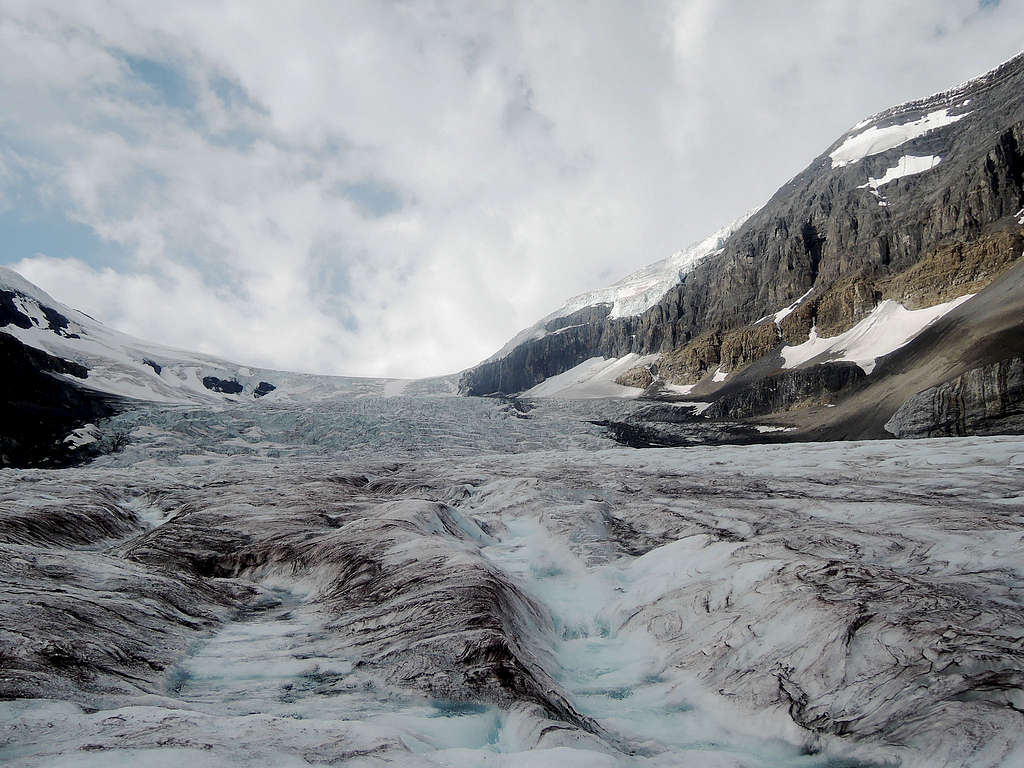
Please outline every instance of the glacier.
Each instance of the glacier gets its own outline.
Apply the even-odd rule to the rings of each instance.
[[[448,397],[414,383],[379,394],[349,393],[306,403],[141,404],[88,430],[123,435],[123,448],[77,468],[0,469],[0,762],[14,766],[220,765],[599,766],[1014,766],[1024,761],[1021,531],[1024,439],[1016,437],[632,449],[612,440],[604,424],[641,418],[656,406],[630,399],[510,400]]]

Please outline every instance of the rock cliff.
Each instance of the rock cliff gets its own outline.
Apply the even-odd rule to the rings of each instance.
[[[927,389],[908,399],[885,425],[886,430],[898,437],[958,436],[972,434],[988,434],[1024,431],[1024,357],[1015,357],[973,369],[947,382]]]

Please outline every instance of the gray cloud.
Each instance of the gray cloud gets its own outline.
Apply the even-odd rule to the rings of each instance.
[[[858,119],[898,102],[948,88],[1024,49],[1022,4],[961,0],[810,3],[751,0],[627,3],[306,3],[300,12],[280,4],[99,2],[76,4],[47,0],[0,0],[0,99],[19,108],[0,117],[0,158],[19,173],[0,173],[0,198],[9,209],[32,205],[93,232],[76,259],[73,241],[40,256],[21,233],[0,257],[54,294],[131,333],[256,364],[333,373],[415,375],[443,373],[473,364],[572,294],[607,283],[700,237],[761,202]]]

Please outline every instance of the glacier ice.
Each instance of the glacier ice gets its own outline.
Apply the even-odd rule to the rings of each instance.
[[[145,406],[96,426],[128,433],[128,447],[77,469],[0,471],[0,724],[0,762],[24,766],[196,765],[627,766],[1007,766],[1019,764],[1023,617],[1020,606],[1023,441],[1016,437],[634,450],[615,445],[593,421],[625,417],[646,406],[630,400],[535,401],[531,410],[493,399],[392,396],[343,398],[300,406],[272,402],[249,407]]]

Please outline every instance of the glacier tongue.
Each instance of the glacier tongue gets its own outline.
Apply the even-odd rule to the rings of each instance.
[[[80,469],[0,472],[0,654],[3,659],[0,760],[11,765],[377,765],[740,766],[1009,766],[1019,763],[1023,616],[1016,595],[1024,584],[1019,550],[1021,438],[636,450],[619,448],[580,427],[585,405],[545,400],[523,418],[498,401],[398,397],[317,407],[221,411],[151,409],[137,412],[129,448]],[[585,401],[592,414],[627,408],[628,402]],[[229,440],[258,447],[248,454],[223,450]]]

